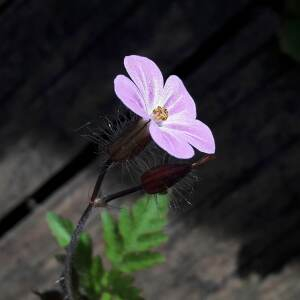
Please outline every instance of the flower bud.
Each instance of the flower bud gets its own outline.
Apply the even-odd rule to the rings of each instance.
[[[191,164],[186,163],[184,164],[174,164],[162,165],[151,169],[147,171],[142,175],[141,180],[141,184],[145,192],[149,194],[161,193],[165,193],[169,187],[171,187],[185,177],[192,169],[196,169],[210,160],[215,158],[214,155],[206,155],[199,160]]]
[[[109,146],[109,152],[111,161],[120,161],[130,159],[141,152],[143,150],[150,140],[150,136],[148,126],[149,122],[142,119],[138,119],[134,124],[124,131],[124,132],[113,144]]]
[[[145,192],[149,194],[162,193],[166,193],[167,189],[175,184],[183,178],[190,172],[191,168],[191,164],[170,164],[168,165],[164,165],[153,168],[147,171],[143,174],[141,178],[142,186]]]

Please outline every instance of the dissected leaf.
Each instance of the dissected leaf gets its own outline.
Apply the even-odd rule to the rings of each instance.
[[[102,262],[100,257],[99,256],[95,256],[92,260],[90,268],[83,273],[81,273],[80,279],[80,283],[82,290],[83,293],[91,300],[98,300],[102,289],[102,279],[104,272],[104,270]]]
[[[141,252],[131,253],[124,256],[123,261],[121,266],[120,264],[120,270],[126,273],[130,273],[148,268],[149,268],[157,264],[164,262],[165,260],[164,256],[156,252],[145,251]]]
[[[85,272],[90,269],[92,262],[92,246],[93,248],[91,236],[83,232],[80,236],[74,260],[75,260],[75,267],[79,273],[84,272]]]
[[[117,265],[121,262],[122,258],[122,253],[123,247],[116,223],[109,213],[107,211],[103,211],[102,213],[103,233],[103,237],[105,241],[106,245],[106,255],[113,265]]]
[[[113,219],[111,215],[105,210],[101,215],[103,226],[103,236],[105,243],[105,253],[112,265],[112,271],[105,271],[102,264],[101,258],[98,256],[93,257],[92,248],[93,248],[91,236],[85,233],[80,234],[79,240],[74,258],[74,269],[73,274],[76,275],[76,282],[79,283],[79,291],[82,297],[91,300],[139,300],[143,299],[140,295],[140,290],[134,287],[133,282],[132,272],[153,266],[164,261],[164,257],[160,254],[153,251],[153,248],[158,247],[168,239],[163,230],[167,223],[168,201],[164,195],[155,201],[151,201],[145,198],[133,205],[132,209],[122,209],[118,220]],[[47,217],[48,223],[52,233],[60,246],[66,248],[70,241],[74,226],[70,221],[59,216],[53,213],[48,213]],[[60,262],[64,262],[65,256],[61,254],[58,258]]]
[[[47,215],[47,219],[48,225],[51,231],[57,242],[61,247],[65,248],[69,243],[71,239],[71,236],[74,229],[74,226],[71,221],[68,220],[63,218],[52,212],[48,212]]]
[[[120,216],[119,227],[124,243],[125,249],[125,254],[133,252],[139,252],[149,250],[160,245],[167,240],[167,236],[162,231],[166,223],[167,218],[168,202],[166,197],[163,196],[156,201],[150,200],[145,198],[135,204],[130,213],[128,210],[124,209]],[[125,232],[123,227],[125,223],[127,227]],[[128,221],[124,221],[127,217]]]
[[[154,232],[152,233],[147,233],[142,235],[138,237],[137,241],[139,249],[143,251],[144,250],[150,249],[156,247],[157,247],[166,242],[168,239],[167,235],[161,232]]]
[[[101,256],[97,256],[93,258],[93,261],[90,272],[90,277],[92,285],[92,287],[96,295],[99,295],[101,291],[101,283],[102,277],[104,273],[104,270],[101,258],[99,257]]]
[[[106,246],[105,250],[108,258],[111,262],[114,268],[128,273],[150,267],[164,260],[162,255],[161,255],[150,250],[159,246],[168,239],[163,230],[167,222],[168,202],[167,198],[163,195],[154,201],[145,198],[134,204],[131,210],[124,208],[120,213],[118,222],[113,219],[108,212],[102,212],[102,219],[104,234],[104,238]]]
[[[110,293],[104,292],[101,297],[101,300],[113,300],[113,298],[111,297],[113,297]]]
[[[140,300],[144,299],[140,296],[140,290],[137,288],[133,286],[134,280],[132,276],[127,274],[124,274],[119,271],[115,270],[112,270],[108,275],[108,279],[110,283],[110,290],[111,290],[113,295],[114,295],[119,298],[111,298],[114,299],[135,300]]]
[[[98,279],[94,276],[99,275],[98,280],[100,283],[101,279],[101,272],[96,270],[102,270],[102,264],[100,258],[93,258],[92,253],[92,240],[89,234],[85,233],[81,233],[79,239],[75,255],[74,256],[74,269],[73,273],[76,278],[77,283],[76,286],[79,284],[80,291],[92,299],[96,299],[99,294],[99,286],[94,283]],[[47,213],[47,220],[52,233],[61,247],[66,248],[71,240],[71,236],[73,232],[75,227],[72,222],[64,218],[63,218],[52,212]],[[56,259],[59,259],[61,263],[63,263],[66,255],[61,255]]]

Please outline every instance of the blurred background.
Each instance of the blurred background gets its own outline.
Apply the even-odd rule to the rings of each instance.
[[[76,221],[83,210],[97,175],[99,159],[95,154],[95,147],[80,136],[77,129],[101,115],[113,114],[120,102],[114,94],[113,79],[118,73],[125,73],[123,62],[124,55],[135,54],[149,57],[157,63],[166,78],[170,74],[175,74],[182,78],[196,103],[199,118],[211,127],[216,141],[216,160],[206,165],[198,172],[201,179],[195,187],[191,206],[183,211],[171,214],[168,229],[170,240],[161,250],[168,259],[165,264],[138,274],[136,278],[137,285],[142,288],[146,299],[199,299],[212,300],[235,299],[300,299],[300,204],[299,199],[300,65],[300,6],[298,0],[282,1],[224,0],[149,1],[135,0],[104,1],[100,0],[0,0],[0,205],[0,272],[1,300],[37,299],[30,290],[43,290],[54,287],[60,268],[53,258],[58,249],[49,232],[45,220],[45,213],[50,210]],[[99,241],[98,250],[103,251],[97,215],[88,227]],[[107,181],[106,187],[117,189],[119,183]]]

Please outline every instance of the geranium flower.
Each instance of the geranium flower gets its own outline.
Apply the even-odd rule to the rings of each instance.
[[[169,76],[165,83],[165,85],[161,71],[154,62],[147,58],[135,55],[125,56],[124,64],[130,78],[123,75],[119,75],[115,78],[114,83],[115,92],[118,97],[127,107],[146,121],[149,121],[149,131],[152,138],[157,145],[176,158],[181,158],[185,159],[190,158],[194,155],[194,147],[202,152],[210,154],[215,153],[215,142],[211,131],[207,125],[196,119],[196,107],[194,101],[186,89],[183,83],[177,76],[173,75]]]

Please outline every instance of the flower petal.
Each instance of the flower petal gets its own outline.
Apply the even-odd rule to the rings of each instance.
[[[145,108],[144,102],[142,99],[138,89],[134,83],[127,77],[123,75],[119,75],[115,78],[114,82],[114,86],[115,92],[118,97],[123,103],[126,106],[135,113],[145,119],[149,119],[148,115]]]
[[[159,98],[162,92],[163,88],[163,78],[162,74],[160,70],[154,62],[149,59],[145,57],[134,55],[126,56],[124,60],[124,64],[127,71],[131,78],[138,88],[140,92],[145,103],[146,108],[149,115],[150,115],[155,107],[155,103]]]
[[[163,103],[160,104],[165,107],[168,111],[170,119],[176,119],[183,115],[190,118],[195,119],[196,117],[196,107],[194,101],[186,89],[183,83],[180,78],[172,74],[167,80],[164,87],[162,99]]]
[[[166,128],[167,127],[159,127],[156,123],[152,121],[149,127],[150,134],[155,143],[171,155],[177,158],[187,159],[192,157],[194,154],[193,148],[189,145],[184,136],[181,132]]]
[[[211,131],[207,125],[202,122],[198,120],[179,120],[181,121],[174,122],[164,123],[164,127],[175,130],[178,133],[184,134],[187,141],[189,143],[200,151],[206,153],[211,154],[215,152],[215,143],[214,138]]]

